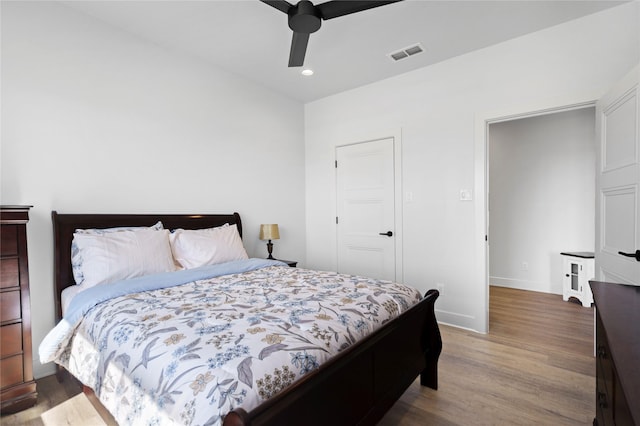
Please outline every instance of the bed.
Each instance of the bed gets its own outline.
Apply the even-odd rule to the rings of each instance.
[[[375,424],[419,375],[421,385],[438,389],[437,365],[442,343],[434,312],[434,305],[438,295],[437,290],[430,290],[414,304],[407,306],[399,316],[382,322],[380,326],[354,344],[342,342],[338,354],[331,354],[319,365],[313,360],[312,365],[296,377],[288,370],[276,369],[278,377],[265,375],[262,379],[277,379],[278,386],[270,384],[268,398],[256,405],[244,406],[240,401],[228,402],[240,394],[240,388],[245,385],[262,389],[265,381],[251,380],[253,372],[244,367],[259,368],[256,364],[278,351],[285,352],[286,341],[281,340],[286,333],[271,333],[265,337],[277,339],[263,348],[259,356],[247,357],[238,365],[239,380],[219,380],[215,387],[241,385],[210,399],[210,405],[228,404],[230,409],[220,416],[212,416],[208,422],[226,425],[340,425]],[[52,214],[54,237],[54,270],[56,322],[63,322],[61,295],[64,289],[75,284],[71,258],[71,247],[75,229],[98,229],[120,227],[147,227],[160,221],[165,229],[198,230],[233,225],[242,236],[242,222],[238,213],[193,215],[141,214],[128,215],[112,214],[58,214],[55,210]],[[319,286],[312,291],[329,293],[325,278],[331,274],[270,264],[263,268],[241,274],[250,274],[251,278],[233,273],[211,279],[247,286],[255,274],[268,281],[277,276],[288,282],[305,276]],[[382,315],[385,309],[393,312],[397,307],[386,308],[388,301],[380,303],[375,300],[380,292],[376,288],[396,286],[396,283],[380,283],[358,277],[341,278],[347,281],[353,281],[359,289],[372,285],[373,291],[360,306],[368,306],[369,314]],[[297,353],[299,365],[310,362],[313,344],[316,350],[319,343],[296,346],[297,352],[288,352],[293,364]],[[235,342],[236,350],[256,330],[267,334],[259,321]],[[340,340],[336,336],[316,332],[315,336],[328,346]],[[398,294],[407,291],[397,285],[391,298],[400,300]],[[199,279],[188,285],[202,286],[209,281]],[[293,294],[306,291],[291,283]],[[273,307],[275,298],[271,298],[268,307],[274,312],[282,310]],[[201,385],[213,387],[201,373]],[[314,312],[315,317],[325,319],[332,315]],[[280,320],[277,325],[281,331],[290,328]],[[253,287],[243,287],[252,291],[265,285],[261,282]],[[228,288],[232,294],[241,294],[236,289]],[[297,318],[300,324],[313,322]],[[59,368],[59,379],[63,378],[63,368]],[[124,303],[135,297],[123,296]],[[194,419],[183,419],[178,422],[189,423]],[[98,310],[105,304],[100,304],[90,312]],[[155,410],[164,411],[161,403]],[[363,315],[354,311],[350,315]],[[308,300],[316,300],[312,294]],[[193,288],[189,292],[198,294]],[[201,411],[209,408],[197,407]]]

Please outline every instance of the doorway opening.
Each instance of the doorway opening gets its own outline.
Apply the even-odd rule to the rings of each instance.
[[[562,295],[563,274],[561,252],[593,252],[595,245],[595,163],[596,159],[595,126],[595,108],[591,107],[489,124],[487,176],[489,197],[489,285]]]
[[[585,132],[589,135],[587,139],[593,153],[596,145],[593,125],[595,118],[595,102],[588,101],[543,109],[524,109],[519,113],[489,115],[478,120],[478,135],[476,147],[476,193],[483,194],[476,206],[476,217],[479,223],[477,271],[485,290],[484,315],[479,323],[481,332],[489,332],[489,294],[491,279],[498,279],[498,285],[544,292],[561,294],[561,261],[560,252],[566,250],[561,238],[546,244],[534,241],[549,214],[569,210],[562,205],[562,186],[580,179],[578,166],[574,165],[563,168],[561,159],[572,153],[579,145],[576,139],[584,139]],[[491,176],[492,160],[492,133],[502,138],[503,145],[514,139],[521,142],[507,145],[508,149],[521,149],[511,154],[505,149],[493,152],[494,156],[503,155],[502,168]],[[563,119],[570,118],[569,123],[582,116],[590,119],[577,130],[563,130],[562,143],[548,143],[556,139],[550,127],[561,126]],[[492,196],[491,181],[499,179],[505,192],[496,199]],[[579,238],[573,238],[568,247],[584,244],[593,247],[596,239],[591,235],[587,244]],[[593,234],[593,220],[588,217],[575,226],[589,227],[587,231]],[[568,220],[557,214],[552,229],[564,229],[562,224]],[[494,239],[506,241],[505,247],[494,253],[492,245]],[[588,191],[592,201],[595,196],[595,184],[592,178]],[[496,227],[495,220],[505,227],[494,234],[491,224]],[[505,206],[506,216],[501,218],[495,208]],[[502,265],[497,259],[492,263],[492,256],[501,256]],[[590,164],[590,174],[595,168],[595,158]],[[527,222],[534,219],[539,220],[535,226]],[[584,155],[574,153],[574,157],[584,159]],[[552,189],[551,194],[543,188],[550,185]],[[499,185],[492,190],[497,193],[501,190]],[[593,202],[588,211],[593,214],[594,206]],[[499,143],[494,139],[493,143],[498,147]],[[570,142],[565,143],[568,134]],[[571,191],[570,184],[565,191]]]

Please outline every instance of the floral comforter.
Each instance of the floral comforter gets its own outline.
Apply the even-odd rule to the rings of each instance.
[[[184,284],[116,296],[88,309],[82,320],[70,327],[68,339],[63,339],[53,358],[86,385],[94,389],[97,396],[121,425],[165,424],[210,425],[220,424],[226,413],[238,406],[251,410],[330,358],[417,303],[422,298],[417,290],[400,284],[328,272],[321,272],[270,264],[271,266],[194,281]]]

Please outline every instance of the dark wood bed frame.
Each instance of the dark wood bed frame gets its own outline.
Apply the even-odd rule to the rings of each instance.
[[[434,305],[439,293],[435,290],[429,290],[422,301],[360,342],[341,353],[279,394],[249,412],[239,407],[228,413],[224,420],[224,426],[285,425],[374,425],[389,409],[420,374],[420,385],[438,389],[437,365],[442,346],[441,337],[434,311]],[[150,226],[161,220],[166,229],[198,229],[218,226],[225,223],[236,224],[242,236],[242,226],[239,214],[169,215],[161,214],[59,214],[53,210],[52,215],[54,238],[54,269],[56,322],[62,318],[60,297],[63,289],[74,284],[71,263],[71,243],[75,229],[119,227],[117,226]],[[57,374],[60,380],[63,374]]]

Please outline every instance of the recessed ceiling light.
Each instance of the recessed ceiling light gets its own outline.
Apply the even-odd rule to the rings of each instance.
[[[313,70],[309,69],[305,69],[301,71],[301,74],[305,76],[310,76],[314,74]]]

